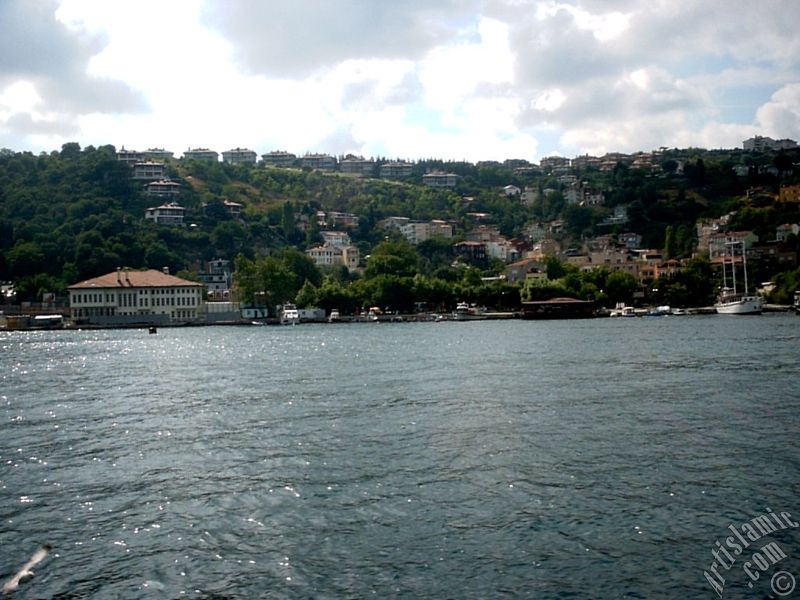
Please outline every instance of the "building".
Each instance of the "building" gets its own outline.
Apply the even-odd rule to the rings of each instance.
[[[548,173],[552,173],[554,169],[562,169],[569,168],[571,164],[570,159],[558,156],[548,156],[542,158],[540,161],[541,168]]]
[[[184,222],[185,208],[174,202],[170,202],[157,207],[153,207],[146,209],[145,215],[145,219],[152,221],[158,225],[179,226],[183,226]]]
[[[410,220],[397,227],[402,234],[413,246],[430,239],[435,236],[449,239],[453,237],[453,227],[450,223],[440,220],[434,220],[429,222],[413,221]]]
[[[167,199],[174,199],[179,195],[181,187],[179,183],[166,179],[161,179],[161,180],[149,182],[146,186],[148,196]]]
[[[339,164],[340,172],[365,177],[371,177],[373,174],[375,163],[373,159],[365,159],[361,156],[347,155]]]
[[[400,230],[402,226],[410,222],[410,218],[408,217],[390,216],[378,222],[379,226],[385,229],[396,229]]]
[[[351,240],[349,236],[346,232],[336,231],[322,231],[320,234],[325,245],[336,246],[342,247],[351,245]]]
[[[310,257],[317,266],[345,266],[351,271],[358,269],[360,258],[358,247],[352,246],[339,246],[327,244],[318,245],[306,250],[306,255]]]
[[[637,249],[641,246],[642,240],[642,235],[632,232],[626,232],[618,235],[618,239],[619,243],[623,245],[629,249]]]
[[[301,167],[315,170],[330,171],[335,170],[337,163],[336,159],[332,156],[326,154],[310,153],[305,155],[300,159]]]
[[[432,171],[422,176],[423,184],[429,187],[436,188],[452,188],[456,186],[458,182],[458,175],[453,173],[448,173],[441,171]]]
[[[266,165],[276,167],[284,167],[282,168],[292,167],[296,164],[297,158],[295,154],[284,151],[273,151],[262,155],[262,162]]]
[[[708,244],[709,257],[712,262],[722,262],[723,258],[732,255],[737,256],[741,255],[742,247],[749,254],[753,246],[758,240],[758,236],[751,231],[727,231],[714,234],[709,237]]]
[[[469,263],[475,263],[482,264],[486,263],[486,248],[485,243],[473,241],[465,241],[457,243],[453,246],[454,254]]]
[[[779,190],[778,202],[800,203],[800,185],[789,185],[785,186],[781,186]]]
[[[411,163],[399,161],[383,163],[380,167],[380,178],[383,179],[400,180],[410,178],[413,172],[413,166]]]
[[[106,275],[76,283],[68,288],[71,319],[77,324],[111,326],[161,325],[196,323],[202,313],[204,285],[169,275],[168,270],[129,271],[119,269]]]
[[[197,273],[199,278],[206,288],[208,299],[216,301],[226,301],[230,300],[230,291],[232,287],[232,273],[229,259],[215,259],[207,263],[205,270]]]
[[[134,180],[153,181],[164,179],[166,174],[166,168],[164,163],[160,162],[144,161],[146,162],[138,162],[134,163],[132,177]]]
[[[149,161],[154,160],[158,160],[162,161],[173,158],[173,152],[166,150],[162,148],[151,148],[142,153],[145,161]]]
[[[223,204],[226,210],[231,217],[235,219],[240,219],[241,215],[244,205],[233,201],[225,200],[224,199]]]
[[[743,141],[742,145],[745,151],[777,151],[787,149],[793,149],[799,147],[796,141],[788,139],[775,140],[769,137],[763,137],[758,135]]]
[[[144,153],[130,150],[126,150],[123,146],[117,153],[117,159],[120,161],[130,165],[131,166],[138,162],[144,162],[146,159]]]
[[[789,236],[792,235],[798,236],[800,233],[800,225],[796,224],[787,224],[789,223],[780,225],[776,228],[776,241],[781,242],[786,242]]]
[[[204,148],[198,148],[196,149],[189,149],[183,153],[183,160],[196,160],[218,162],[218,152]]]
[[[244,164],[255,165],[257,162],[257,154],[253,150],[238,148],[225,151],[222,152],[222,156],[223,162],[233,164]]]
[[[506,279],[508,283],[517,283],[525,281],[527,279],[535,279],[542,280],[547,279],[546,268],[542,262],[529,258],[525,258],[512,263],[506,266],[505,271]]]
[[[317,215],[318,223],[322,225],[329,225],[333,227],[339,226],[344,227],[357,227],[359,223],[359,217],[353,214],[335,211],[317,211]]]

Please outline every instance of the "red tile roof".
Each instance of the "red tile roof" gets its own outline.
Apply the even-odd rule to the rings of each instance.
[[[202,284],[166,274],[160,271],[151,269],[144,271],[116,271],[71,285],[68,289],[95,289],[128,288],[175,287],[185,287],[189,286],[200,287]]]

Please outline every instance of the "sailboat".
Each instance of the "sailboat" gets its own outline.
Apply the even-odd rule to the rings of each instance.
[[[746,259],[746,249],[743,241],[726,243],[726,253],[723,259],[723,287],[719,295],[715,307],[718,314],[749,315],[761,314],[764,304],[759,296],[748,294],[747,268]],[[734,248],[737,244],[742,246],[742,258],[744,281],[744,288],[742,293],[737,291],[735,255]],[[728,287],[727,267],[730,263],[731,280],[732,286]]]

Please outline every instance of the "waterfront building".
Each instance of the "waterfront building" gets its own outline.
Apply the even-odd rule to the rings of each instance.
[[[216,301],[226,301],[230,300],[230,293],[232,286],[232,273],[230,261],[226,259],[216,259],[208,262],[205,269],[197,273],[199,279],[206,287],[208,299]]]
[[[203,284],[172,276],[166,268],[162,271],[152,270],[141,271],[119,270],[71,285],[68,289],[71,320],[77,325],[119,326],[186,324],[198,321],[203,303]]]

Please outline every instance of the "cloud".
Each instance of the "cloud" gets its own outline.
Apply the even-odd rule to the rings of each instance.
[[[761,129],[769,135],[777,137],[789,137],[795,139],[800,138],[800,82],[784,86],[774,94],[769,102],[760,107],[757,112],[757,121]]]
[[[59,113],[68,119],[85,112],[121,112],[142,110],[145,105],[141,96],[120,81],[97,79],[87,76],[86,69],[91,57],[104,45],[104,39],[97,35],[75,36],[55,16],[57,5],[51,0],[32,2],[24,0],[4,0],[0,5],[0,21],[2,28],[0,39],[0,86],[5,90],[22,82],[34,87],[38,96],[41,111]]]
[[[456,35],[459,30],[473,22],[479,6],[472,0],[411,0],[404,2],[365,2],[357,0],[295,0],[291,2],[251,2],[247,0],[227,0],[223,2],[210,2],[205,6],[203,22],[209,27],[218,31],[234,44],[238,58],[249,72],[267,76],[300,78],[351,59],[418,59],[431,49]]]
[[[290,3],[237,0],[139,0],[136,4],[91,0],[0,0],[0,144],[55,145],[75,140],[85,145],[111,143],[133,148],[163,146],[176,151],[201,145],[221,150],[246,145],[260,153],[279,148],[295,152],[318,151],[412,158],[437,155],[443,158],[536,158],[537,153],[581,154],[590,151],[634,151],[662,145],[739,145],[741,135],[796,136],[800,43],[795,24],[800,21],[800,2],[779,0],[766,7],[743,0],[710,0],[690,3],[659,0],[411,0],[403,3],[356,0],[300,0]]]

